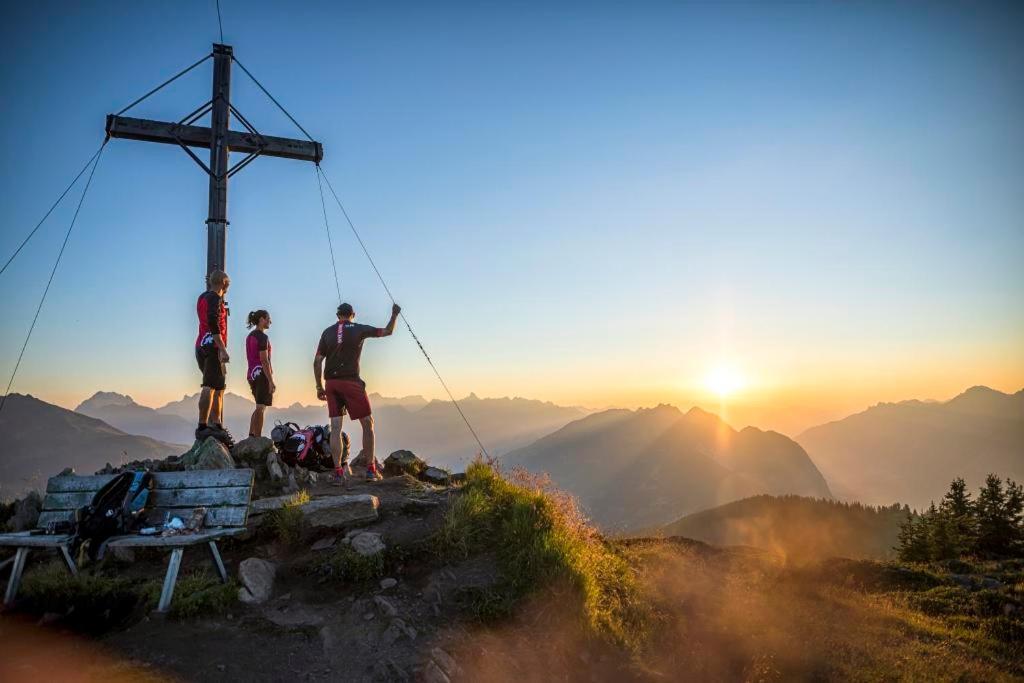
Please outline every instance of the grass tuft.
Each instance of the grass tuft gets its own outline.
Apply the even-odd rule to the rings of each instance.
[[[384,553],[367,556],[361,555],[350,547],[346,545],[341,545],[323,559],[315,563],[312,567],[314,572],[323,576],[348,582],[361,582],[380,578],[384,575],[385,563]]]
[[[277,540],[288,546],[295,546],[301,539],[304,532],[304,516],[300,508],[311,500],[307,491],[303,489],[292,496],[281,508],[269,511],[264,525]]]
[[[641,602],[634,574],[621,550],[609,544],[589,525],[571,496],[553,489],[548,479],[517,470],[505,476],[490,464],[477,460],[468,467],[460,495],[453,501],[435,541],[438,552],[446,561],[459,561],[479,552],[491,551],[497,555],[502,578],[498,586],[469,596],[470,608],[481,617],[505,617],[518,602],[535,591],[568,583],[580,600],[580,617],[591,631],[609,637],[617,643],[633,647],[640,646],[648,613]]]

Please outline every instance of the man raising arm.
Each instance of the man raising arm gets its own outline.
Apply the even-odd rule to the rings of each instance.
[[[321,336],[314,359],[314,374],[318,399],[327,401],[331,427],[331,449],[335,467],[335,481],[342,483],[351,472],[348,463],[342,461],[342,413],[347,411],[351,418],[361,423],[363,436],[362,451],[357,459],[366,461],[366,478],[372,481],[379,479],[374,454],[374,428],[370,404],[360,372],[360,356],[365,339],[392,335],[401,309],[397,304],[393,305],[390,320],[384,328],[354,323],[355,313],[351,304],[343,303],[337,309],[338,322],[325,329]]]

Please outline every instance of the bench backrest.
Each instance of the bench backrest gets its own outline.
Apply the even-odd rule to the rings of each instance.
[[[167,511],[186,520],[195,507],[207,507],[205,527],[241,527],[246,523],[254,476],[253,469],[225,469],[154,473],[154,489],[151,495],[151,506],[160,511]],[[95,493],[116,475],[102,475],[82,476],[72,475],[49,478],[38,525],[41,529],[51,522],[74,519],[75,511],[91,502]]]

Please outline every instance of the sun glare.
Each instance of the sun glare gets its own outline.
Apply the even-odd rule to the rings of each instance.
[[[735,393],[743,388],[746,383],[744,378],[737,368],[733,366],[723,364],[712,368],[705,377],[705,384],[707,388],[723,399]]]

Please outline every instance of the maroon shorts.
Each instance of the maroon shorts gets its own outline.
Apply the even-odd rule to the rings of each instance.
[[[355,421],[371,415],[371,405],[365,389],[365,385],[361,380],[327,379],[325,389],[327,397],[329,416],[333,418],[342,416],[343,412],[347,410],[348,415]]]

